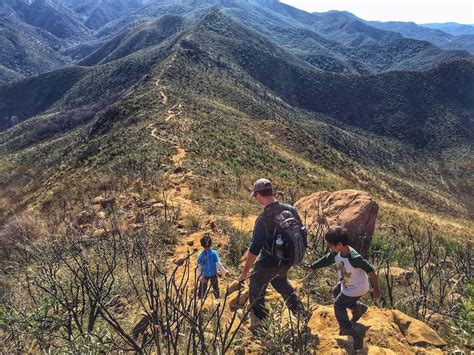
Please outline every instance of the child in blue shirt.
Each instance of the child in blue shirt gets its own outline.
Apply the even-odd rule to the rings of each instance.
[[[213,291],[216,298],[220,298],[220,295],[218,283],[217,270],[226,275],[230,273],[226,270],[220,261],[217,251],[211,248],[212,244],[212,238],[206,233],[200,240],[201,244],[204,249],[198,257],[197,266],[197,274],[199,278],[199,296],[202,300],[207,295],[208,283],[210,280]]]

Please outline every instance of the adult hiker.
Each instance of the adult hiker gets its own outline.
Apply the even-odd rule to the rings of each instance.
[[[306,247],[306,229],[294,207],[281,203],[274,198],[272,183],[266,179],[260,179],[254,182],[252,196],[265,208],[255,222],[251,244],[249,248],[245,265],[239,279],[243,283],[249,276],[250,269],[255,264],[253,271],[250,276],[249,295],[249,301],[252,306],[250,317],[251,322],[250,329],[255,333],[260,323],[267,315],[264,303],[264,296],[269,282],[276,291],[282,295],[288,308],[295,314],[299,314],[306,320],[310,313],[305,309],[288,280],[288,272],[290,268],[300,262],[304,255]]]

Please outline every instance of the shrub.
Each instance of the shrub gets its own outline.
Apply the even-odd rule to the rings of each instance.
[[[197,231],[201,227],[203,216],[194,214],[189,214],[185,216],[185,222],[187,229],[193,232]]]
[[[231,264],[236,267],[240,266],[242,256],[249,245],[249,236],[233,228],[228,235],[228,257]]]

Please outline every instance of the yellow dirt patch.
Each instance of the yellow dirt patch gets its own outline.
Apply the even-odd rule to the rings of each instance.
[[[231,216],[228,218],[232,224],[234,228],[238,229],[244,233],[248,233],[252,232],[254,227],[257,216],[255,215],[251,215],[246,217],[238,216]]]

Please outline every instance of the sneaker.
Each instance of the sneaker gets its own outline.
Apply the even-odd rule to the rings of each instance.
[[[353,310],[352,311],[352,316],[351,323],[354,324],[367,312],[368,308],[368,306],[362,303],[357,303]]]
[[[261,320],[255,315],[253,311],[251,311],[249,312],[250,324],[249,329],[253,335],[257,335],[259,329],[261,325]]]
[[[339,336],[340,335],[345,335],[350,336],[353,338],[354,346],[354,350],[359,350],[363,349],[363,339],[362,335],[357,332],[354,328],[340,328]]]
[[[354,346],[354,350],[362,350],[363,348],[363,338],[360,334],[356,332],[356,334],[357,335],[353,336]]]
[[[356,330],[353,328],[340,328],[339,335],[341,336],[345,336],[345,335],[349,336],[353,336],[353,337],[358,334]]]

